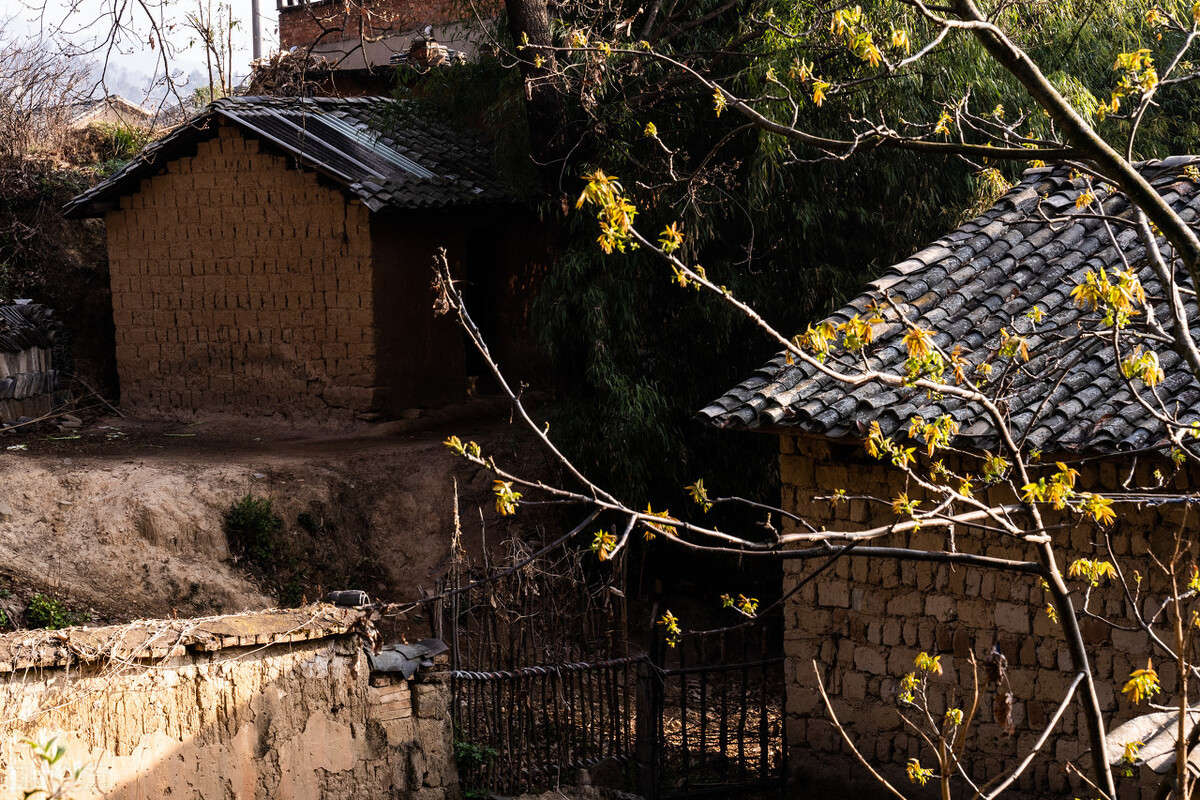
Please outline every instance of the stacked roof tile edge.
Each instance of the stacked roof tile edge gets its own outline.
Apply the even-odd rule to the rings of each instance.
[[[98,216],[115,207],[121,196],[138,191],[141,180],[164,170],[167,162],[193,153],[196,142],[215,135],[218,120],[226,121],[277,148],[327,178],[375,212],[387,208],[413,209],[510,202],[515,195],[499,178],[488,147],[478,138],[444,122],[433,109],[420,104],[377,97],[347,98],[302,98],[228,97],[212,103],[190,121],[143,149],[133,160],[98,185],[72,199],[63,210],[69,218]]]
[[[857,315],[866,320],[882,305],[884,322],[874,325],[874,341],[864,352],[870,368],[903,375],[908,352],[902,340],[906,330],[897,315],[936,333],[935,342],[947,354],[961,347],[968,364],[967,373],[998,397],[1016,437],[1041,450],[1116,452],[1165,445],[1164,427],[1135,399],[1116,365],[1110,338],[1094,336],[1098,314],[1077,308],[1070,294],[1090,270],[1121,270],[1125,260],[1136,270],[1160,322],[1170,319],[1161,302],[1163,287],[1148,264],[1144,245],[1133,226],[1075,206],[1087,182],[1068,166],[1029,169],[1021,181],[985,213],[889,269],[852,302],[828,318],[837,325]],[[698,412],[701,419],[721,427],[861,438],[875,421],[888,436],[906,428],[913,416],[929,420],[948,413],[960,424],[958,445],[985,448],[995,445],[998,433],[974,405],[950,396],[930,397],[921,389],[888,387],[876,381],[857,386],[841,383],[803,362],[791,363],[782,352],[752,376]],[[1138,164],[1138,169],[1190,226],[1199,226],[1200,186],[1184,169],[1200,161],[1198,157],[1175,157]],[[1161,342],[1154,344],[1166,377],[1156,393],[1185,423],[1200,419],[1200,385],[1173,349]],[[1129,221],[1133,214],[1127,197],[1098,182],[1093,189],[1107,216]],[[998,356],[1002,328],[1027,338],[1031,356],[1027,363]],[[1200,335],[1200,310],[1193,295],[1185,296],[1186,311],[1193,336]],[[836,347],[828,362],[831,367],[857,363]],[[972,369],[986,361],[992,366],[990,380]],[[1189,276],[1178,267],[1177,281],[1190,288]]]

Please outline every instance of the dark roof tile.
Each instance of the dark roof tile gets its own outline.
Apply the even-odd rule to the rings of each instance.
[[[889,295],[911,322],[937,331],[936,341],[945,351],[961,345],[968,361],[968,375],[979,363],[990,362],[1002,393],[998,399],[1010,409],[1015,433],[1037,447],[1106,452],[1161,444],[1164,439],[1159,423],[1134,399],[1116,367],[1107,339],[1083,336],[1080,325],[1099,316],[1076,308],[1069,291],[1092,269],[1122,270],[1123,258],[1135,267],[1155,304],[1163,290],[1147,265],[1138,232],[1128,225],[1114,224],[1115,244],[1101,220],[1082,215],[1074,205],[1085,184],[1067,167],[1027,170],[1023,181],[988,211],[888,270],[851,304],[830,317],[836,324]],[[704,408],[699,416],[722,426],[794,428],[823,435],[860,435],[875,420],[888,436],[901,431],[915,414],[928,419],[947,412],[963,425],[959,436],[973,446],[993,446],[997,434],[974,406],[954,397],[930,398],[926,393],[872,383],[859,386],[842,385],[801,361],[784,369],[781,354],[752,380],[770,380],[755,391],[753,404],[739,400],[737,389]],[[1200,188],[1182,172],[1195,158],[1173,158],[1139,165],[1185,219],[1195,219],[1200,208]],[[1200,385],[1173,351],[1160,347],[1160,363],[1167,377],[1156,390],[1168,408],[1176,409],[1183,420],[1200,419]],[[889,310],[867,354],[872,366],[900,374],[907,355],[901,340],[906,330]],[[1013,364],[997,355],[1001,327],[1029,338],[1033,356],[1028,364]],[[1097,186],[1107,213],[1129,217],[1131,208],[1125,196]],[[1194,327],[1200,320],[1200,306],[1189,298],[1186,313]],[[1036,304],[1046,315],[1036,327],[1025,315]],[[1169,319],[1165,309],[1156,314],[1160,320]]]

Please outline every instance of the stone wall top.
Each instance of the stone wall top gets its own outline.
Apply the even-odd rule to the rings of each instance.
[[[130,660],[159,659],[185,655],[189,651],[210,652],[230,647],[265,646],[320,639],[366,630],[370,616],[363,611],[324,604],[314,604],[299,609],[266,611],[202,618],[170,620],[140,620],[126,624],[96,628],[74,627],[57,630],[18,631],[0,637],[0,674],[31,668],[59,667],[108,659]]]

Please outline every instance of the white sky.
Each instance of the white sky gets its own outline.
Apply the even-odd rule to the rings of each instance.
[[[7,21],[6,27],[26,35],[35,36],[60,28],[65,42],[75,48],[88,47],[107,34],[114,7],[137,7],[137,3],[120,0],[0,0],[0,22]],[[161,26],[175,52],[171,69],[177,75],[194,77],[187,91],[193,90],[201,72],[207,84],[204,53],[200,43],[189,45],[196,35],[182,24],[185,14],[211,2],[214,12],[218,2],[231,4],[233,19],[239,23],[233,32],[235,82],[248,73],[252,50],[251,0],[150,0],[146,5],[159,5],[162,16]],[[133,31],[124,33],[110,58],[107,79],[110,91],[121,94],[134,102],[142,102],[156,74],[162,76],[161,52],[148,46],[151,29],[140,9]],[[259,0],[260,24],[263,56],[278,48],[277,12],[275,0]],[[98,54],[92,59],[99,63],[103,56]]]

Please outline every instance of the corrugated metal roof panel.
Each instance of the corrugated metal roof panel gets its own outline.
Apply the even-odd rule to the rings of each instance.
[[[219,99],[188,123],[144,149],[133,161],[93,188],[74,198],[63,210],[69,218],[96,216],[116,206],[120,196],[138,191],[141,179],[157,174],[171,160],[190,154],[197,142],[215,135],[215,120],[226,120],[252,135],[268,141],[335,182],[374,211],[386,208],[418,208],[510,202],[516,194],[498,178],[489,147],[480,139],[447,123],[435,110],[422,104],[379,98],[289,98],[245,97]]]

